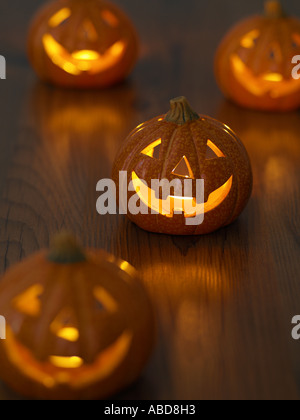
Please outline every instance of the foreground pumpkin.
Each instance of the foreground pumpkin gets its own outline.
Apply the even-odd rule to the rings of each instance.
[[[128,211],[128,217],[139,226],[144,229],[153,232],[181,235],[202,234],[209,233],[229,224],[235,220],[246,206],[252,190],[252,171],[248,155],[242,143],[232,131],[225,125],[209,117],[199,115],[193,111],[185,98],[181,97],[171,101],[171,109],[169,113],[155,118],[137,127],[129,136],[115,161],[113,171],[113,179],[120,190],[125,187],[120,185],[120,172],[126,171],[128,176],[128,203],[134,196],[138,196],[141,203],[147,206],[147,214],[133,214]],[[193,195],[187,198],[186,194],[180,196],[168,195],[168,197],[158,196],[149,188],[153,180],[167,180],[171,182],[180,183],[183,191],[185,180],[192,180],[193,190]],[[197,202],[196,192],[197,180],[204,180],[204,203]],[[200,225],[188,225],[187,218],[201,215],[205,218]],[[195,214],[185,212],[188,204],[193,206]],[[167,213],[165,209],[168,205],[171,211]]]
[[[29,33],[28,46],[29,58],[33,67],[41,79],[60,86],[85,88],[92,87],[106,87],[114,84],[122,80],[130,73],[137,59],[138,42],[135,30],[125,14],[115,6],[105,0],[57,0],[43,7],[33,20]]]
[[[292,71],[295,66],[292,62],[293,57],[300,54],[300,20],[292,17],[285,15],[278,1],[267,1],[265,7],[265,14],[261,16],[255,16],[243,21],[233,28],[220,45],[216,57],[215,70],[218,83],[225,96],[243,106],[259,110],[276,111],[286,111],[295,109],[300,106],[300,79],[296,80],[292,77]]]
[[[106,398],[130,384],[138,377],[148,358],[153,345],[154,333],[154,325],[153,312],[147,295],[136,276],[135,270],[126,262],[117,260],[103,251],[88,250],[84,252],[69,235],[59,235],[54,241],[51,250],[38,253],[8,271],[1,282],[0,293],[0,313],[6,317],[7,325],[7,340],[0,340],[0,375],[14,390],[28,397],[48,399],[83,399]]]

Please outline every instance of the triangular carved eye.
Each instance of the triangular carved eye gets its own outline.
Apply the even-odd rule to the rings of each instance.
[[[178,164],[174,169],[172,172],[173,175],[179,176],[181,177],[194,179],[194,175],[190,165],[186,156],[183,156],[183,157]]]
[[[104,309],[107,311],[112,313],[117,311],[118,309],[118,304],[114,298],[103,288],[99,286],[94,288],[93,293],[96,300],[100,305],[100,309]]]
[[[241,46],[248,49],[253,48],[256,44],[260,35],[260,31],[258,30],[253,30],[244,36],[241,41]]]
[[[13,305],[20,313],[34,317],[39,315],[41,310],[41,303],[40,298],[44,290],[43,286],[39,284],[35,284],[18,296],[13,300]]]
[[[209,140],[208,139],[207,145],[206,156],[206,160],[209,160],[222,157],[226,157],[225,156],[219,148],[213,143]]]
[[[51,17],[48,23],[50,28],[55,28],[63,24],[68,20],[71,15],[71,10],[68,8],[63,8]]]
[[[109,26],[113,27],[117,27],[119,23],[118,18],[109,10],[103,10],[101,14],[102,18]]]
[[[152,158],[159,159],[161,143],[161,141],[163,140],[159,139],[158,140],[152,143],[146,148],[145,148],[141,153]]]

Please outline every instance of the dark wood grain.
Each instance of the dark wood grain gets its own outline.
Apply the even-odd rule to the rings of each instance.
[[[101,247],[128,261],[138,269],[154,303],[159,321],[159,335],[155,353],[139,382],[118,397],[125,399],[300,399],[300,343],[291,339],[291,318],[300,312],[300,219],[300,112],[282,115],[264,114],[241,109],[223,99],[216,85],[212,69],[215,49],[226,30],[239,19],[260,10],[263,2],[258,0],[248,2],[183,0],[116,1],[125,9],[137,26],[142,41],[141,56],[135,71],[126,83],[109,90],[94,92],[66,91],[43,85],[37,81],[27,61],[25,51],[25,36],[30,17],[42,1],[30,0],[23,2],[12,0],[0,5],[0,53],[8,58],[8,79],[0,82],[0,268],[2,272],[10,266],[40,248],[48,245],[51,235],[62,228],[72,229],[86,246]],[[246,145],[252,161],[254,174],[254,191],[249,206],[235,224],[211,235],[197,238],[168,237],[144,232],[121,216],[99,216],[96,212],[96,184],[99,179],[110,176],[113,159],[128,132],[138,124],[154,116],[167,111],[169,99],[182,94],[188,97],[196,110],[224,121],[234,129]],[[286,9],[300,17],[300,1],[286,1]],[[0,400],[20,398],[0,385]]]

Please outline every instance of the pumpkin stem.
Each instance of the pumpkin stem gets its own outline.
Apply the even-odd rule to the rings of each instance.
[[[200,119],[199,115],[194,111],[193,110],[185,97],[179,97],[170,101],[170,109],[169,113],[165,116],[165,121],[174,123],[178,125],[183,125],[186,123],[196,121]]]
[[[266,17],[271,18],[280,18],[285,16],[281,3],[277,0],[267,0],[265,3],[265,13]]]
[[[72,234],[66,232],[62,232],[56,235],[55,235],[51,242],[50,247],[50,251],[48,255],[48,260],[55,263],[60,264],[70,264],[82,262],[86,261],[86,257],[84,251]]]

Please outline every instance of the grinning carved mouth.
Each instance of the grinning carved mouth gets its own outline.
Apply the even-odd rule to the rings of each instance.
[[[168,196],[168,198],[164,200],[156,198],[155,192],[144,183],[133,170],[132,175],[132,180],[134,188],[140,199],[146,206],[155,212],[167,217],[173,217],[174,213],[180,212],[184,214],[186,218],[193,217],[203,214],[205,214],[218,207],[227,197],[231,190],[233,181],[233,175],[228,179],[225,184],[210,194],[207,202],[198,204],[195,198],[189,197]]]
[[[74,389],[78,389],[85,386],[104,379],[114,372],[127,356],[132,342],[132,333],[126,330],[116,341],[103,351],[99,355],[93,364],[86,365],[80,357],[67,357],[51,356],[47,362],[37,362],[31,352],[18,342],[10,328],[7,328],[7,338],[4,343],[7,355],[12,364],[27,377],[47,387],[52,388],[61,383],[65,383]]]
[[[126,42],[121,40],[112,45],[104,54],[100,54],[99,52],[91,50],[80,50],[70,53],[49,34],[45,34],[42,40],[45,51],[53,63],[66,72],[73,75],[77,76],[85,72],[93,75],[107,70],[117,64],[122,57],[126,48]]]
[[[252,71],[251,71],[237,54],[233,54],[231,58],[231,66],[234,74],[239,83],[244,87],[247,91],[256,96],[263,96],[266,94],[270,94],[271,97],[275,99],[276,98],[288,95],[293,93],[300,89],[300,84],[299,80],[285,80],[283,76],[279,73],[266,73],[259,76],[255,76]]]

